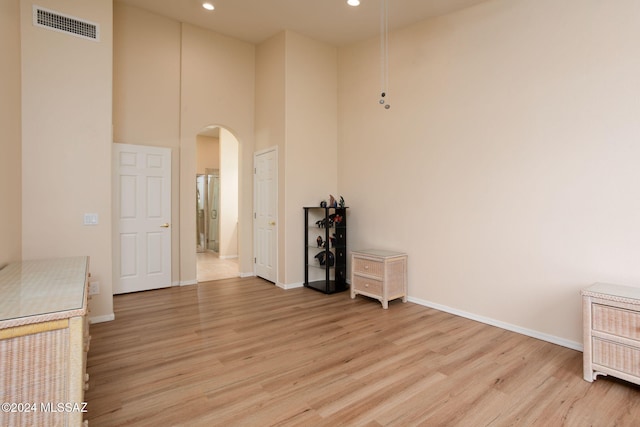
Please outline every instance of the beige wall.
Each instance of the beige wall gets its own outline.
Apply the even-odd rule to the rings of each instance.
[[[21,0],[22,86],[22,258],[27,259],[84,255],[91,256],[92,281],[100,282],[102,292],[93,298],[90,304],[92,318],[108,319],[113,313],[111,291],[111,193],[112,41],[112,5],[110,0],[83,2],[68,0],[41,0],[37,5],[100,24],[100,42],[95,42],[48,30],[32,25],[32,1]],[[98,213],[100,223],[95,226],[83,226],[83,213]]]
[[[286,249],[281,257],[286,261],[284,280],[285,285],[300,284],[304,281],[304,262],[302,249],[305,239],[303,206],[318,206],[321,200],[328,200],[331,193],[337,196],[338,180],[337,147],[337,49],[332,46],[316,41],[292,32],[286,32],[286,149],[284,153],[284,186],[285,196],[284,223],[286,227],[285,239]]]
[[[256,151],[262,150],[276,146],[284,149],[285,133],[285,32],[283,31],[270,38],[256,47],[256,106],[255,129]]]
[[[380,84],[378,40],[373,40],[340,49],[339,185],[351,208],[349,248],[380,247],[409,252],[409,293],[412,298],[577,347],[582,344],[580,289],[598,281],[640,286],[640,224],[637,213],[640,209],[637,184],[640,180],[640,123],[638,117],[640,94],[640,63],[635,47],[640,36],[640,3],[634,1],[554,0],[495,0],[458,13],[427,21],[390,34],[390,111],[377,104]]]
[[[205,174],[207,169],[220,169],[220,138],[211,137],[202,135],[197,135],[196,138],[197,149],[196,156],[196,162],[197,166],[196,171],[197,174]]]
[[[21,89],[20,18],[20,5],[19,0],[5,0],[0,3],[0,52],[3,59],[0,64],[0,127],[2,134],[0,140],[0,196],[0,268],[9,262],[20,261],[22,254],[21,231]]]
[[[239,166],[238,162],[239,154],[238,150],[239,146],[238,142],[232,133],[225,129],[220,129],[220,154],[222,161],[220,167],[220,240],[219,256],[222,258],[234,258],[238,256],[238,222]]]
[[[114,142],[159,146],[173,148],[179,148],[180,54],[180,24],[168,18],[114,2],[114,83],[113,96]]]

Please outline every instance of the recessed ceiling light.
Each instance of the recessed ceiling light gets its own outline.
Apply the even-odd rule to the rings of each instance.
[[[360,5],[360,1],[358,0],[348,0],[347,3],[348,5],[352,6],[356,7],[354,6],[358,6]]]
[[[206,9],[207,10],[211,11],[215,9],[214,5],[208,2],[206,2],[202,4],[202,7]]]

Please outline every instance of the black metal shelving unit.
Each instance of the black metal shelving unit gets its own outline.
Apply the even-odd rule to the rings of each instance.
[[[328,294],[345,291],[348,287],[346,281],[347,235],[347,207],[304,207],[305,215],[305,252],[304,256],[305,262],[305,277],[304,286]],[[322,240],[322,244],[318,246],[319,236]],[[329,260],[333,258],[333,266]],[[324,257],[324,263],[320,262]]]

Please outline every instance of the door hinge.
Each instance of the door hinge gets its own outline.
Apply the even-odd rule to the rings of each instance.
[[[257,258],[254,258],[254,263],[257,263]]]
[[[257,217],[257,213],[254,212],[254,219],[258,218]]]

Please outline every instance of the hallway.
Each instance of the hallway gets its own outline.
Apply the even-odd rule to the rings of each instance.
[[[197,253],[197,281],[201,282],[224,279],[239,277],[238,259],[220,259],[217,253],[208,251]]]

